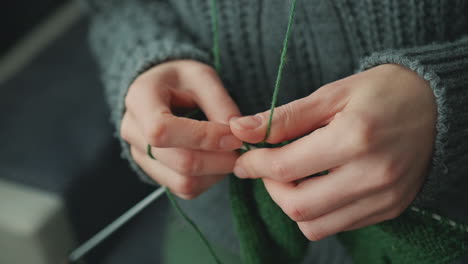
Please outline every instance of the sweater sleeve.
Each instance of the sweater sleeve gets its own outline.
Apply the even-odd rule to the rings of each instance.
[[[120,138],[120,124],[125,110],[124,99],[130,85],[137,76],[155,65],[169,60],[180,59],[193,59],[204,62],[209,60],[207,53],[198,47],[195,42],[188,33],[184,31],[178,20],[177,14],[167,1],[159,0],[150,1],[140,0],[88,0],[84,2],[86,7],[91,14],[91,23],[89,37],[90,45],[101,69],[101,78],[105,88],[105,94],[111,110],[111,120],[116,129],[116,135],[122,146],[122,156],[130,161],[131,166],[143,180],[149,183],[154,183],[138,166],[130,154],[130,149],[128,144]]]
[[[402,65],[414,71],[422,78],[429,82],[436,99],[438,114],[436,126],[437,131],[431,167],[425,183],[420,192],[413,203],[414,206],[435,209],[450,216],[468,221],[467,214],[460,216],[464,206],[462,201],[466,201],[468,197],[466,190],[468,186],[468,179],[466,175],[468,168],[468,35],[451,42],[441,43],[435,43],[423,46],[397,50],[387,50],[374,53],[362,60],[360,66],[360,71],[382,64],[390,63]]]

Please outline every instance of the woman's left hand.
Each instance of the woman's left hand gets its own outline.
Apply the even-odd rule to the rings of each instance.
[[[437,108],[433,93],[428,83],[412,71],[399,65],[385,64],[326,85],[310,95],[275,109],[271,131],[267,143],[277,143],[307,135],[281,148],[252,150],[242,155],[236,162],[234,173],[241,178],[262,178],[271,197],[291,219],[297,222],[300,229],[308,239],[316,241],[339,232],[360,228],[397,217],[409,206],[422,186],[431,161],[436,131]],[[266,133],[269,111],[255,115],[230,120],[231,131],[241,140],[252,143],[261,142]],[[330,171],[326,176],[307,177],[326,170]]]

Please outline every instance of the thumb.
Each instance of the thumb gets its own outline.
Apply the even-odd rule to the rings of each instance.
[[[314,93],[306,97],[294,101],[274,109],[270,133],[266,141],[269,143],[274,144],[287,140],[291,140],[309,133],[329,123],[336,113],[342,110],[348,101],[345,93],[341,93],[339,87],[332,88],[332,84],[322,87]],[[264,140],[267,130],[270,114],[270,110],[250,116],[238,118],[232,118],[230,121],[231,130],[236,137],[243,141],[251,143],[258,143]]]

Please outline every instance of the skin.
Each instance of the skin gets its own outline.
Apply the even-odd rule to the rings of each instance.
[[[239,178],[262,178],[271,197],[292,220],[296,221],[300,229],[309,240],[316,241],[339,232],[360,228],[397,217],[409,206],[422,186],[431,160],[436,131],[436,105],[434,95],[427,82],[412,71],[397,65],[385,64],[326,85],[310,95],[275,109],[273,124],[268,142],[275,143],[305,135],[303,138],[281,148],[253,150],[243,155],[237,160],[234,171]],[[230,124],[233,132],[238,138],[251,143],[259,142],[265,134],[269,112],[264,112],[256,115],[232,120]],[[329,175],[311,178],[304,177],[329,169]]]
[[[363,227],[397,217],[409,206],[422,186],[431,160],[436,131],[435,126],[437,116],[435,99],[429,85],[414,72],[398,65],[385,64],[326,85],[310,95],[275,109],[272,130],[267,142],[276,143],[303,136],[298,140],[281,148],[252,150],[239,157],[235,150],[241,146],[241,141],[257,143],[262,141],[266,132],[269,111],[240,118],[240,112],[221,84],[214,70],[203,64],[192,61],[173,61],[158,65],[138,77],[130,88],[126,98],[126,110],[121,129],[122,136],[131,146],[132,155],[137,163],[155,180],[183,198],[192,199],[223,178],[232,170],[239,178],[261,178],[272,198],[292,220],[296,221],[300,229],[308,239],[316,241],[339,232]],[[173,109],[180,107],[189,108],[200,107],[208,117],[209,121],[197,121],[174,116]],[[146,154],[146,143],[151,143],[157,161],[151,160]],[[312,178],[308,176],[328,169],[329,174]],[[228,137],[227,143],[219,144],[224,135]]]
[[[219,181],[232,171],[238,155],[234,150],[240,148],[242,143],[238,138],[234,137],[228,124],[229,119],[240,115],[239,109],[223,87],[215,71],[207,65],[195,61],[185,60],[178,60],[160,64],[140,75],[132,84],[126,96],[126,109],[121,125],[121,137],[131,145],[131,153],[134,159],[147,174],[160,184],[167,187],[175,194],[184,199],[190,199],[194,198]],[[174,110],[182,108],[201,108],[207,117],[209,121],[199,121],[174,115]],[[146,153],[147,144],[152,145],[152,152],[157,160],[152,160]]]

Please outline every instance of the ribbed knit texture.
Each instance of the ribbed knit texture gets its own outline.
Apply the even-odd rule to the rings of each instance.
[[[441,219],[439,223],[430,217],[430,213],[425,214],[410,212],[406,212],[398,218],[394,220],[367,227],[354,231],[342,233],[338,236],[343,242],[352,256],[355,263],[382,264],[394,263],[403,264],[434,264],[451,263],[455,259],[465,254],[468,249],[468,234],[467,226],[463,225],[459,225],[455,227],[450,226],[449,220]]]
[[[397,63],[415,71],[430,83],[438,102],[437,135],[432,165],[425,184],[414,204],[458,221],[468,223],[468,215],[464,201],[468,200],[468,177],[464,176],[468,168],[468,115],[468,29],[466,1],[430,0],[332,0],[299,1],[296,23],[284,81],[285,87],[279,97],[282,103],[305,96],[326,83],[383,63]],[[124,108],[124,98],[130,84],[139,74],[154,65],[171,59],[190,58],[210,63],[211,33],[209,0],[139,1],[97,0],[89,5],[95,14],[91,34],[91,43],[103,69],[103,78],[112,112],[112,118],[118,132]],[[224,83],[245,114],[254,113],[268,108],[285,25],[287,21],[289,1],[279,0],[242,0],[236,1],[220,0],[220,45]],[[412,212],[406,212],[403,216],[384,224],[359,231],[370,237],[363,242],[351,243],[350,252],[359,263],[425,263],[428,253],[437,252],[445,255],[438,263],[447,263],[463,252],[465,235],[458,231],[454,233],[450,226]],[[400,247],[398,256],[410,256],[400,251],[406,249],[422,252],[407,258],[393,259],[392,251],[385,251],[389,258],[380,256],[379,262],[370,257],[366,259],[363,249],[371,250],[371,246],[377,247],[382,234],[396,234],[388,244],[409,246]],[[435,233],[454,237],[453,243],[429,240],[413,241],[411,237],[429,237]],[[122,141],[123,153],[142,178],[148,179],[130,157],[127,144]],[[195,214],[204,206],[193,201],[186,208],[199,208],[189,213]],[[209,226],[223,225],[218,221],[200,217]],[[375,230],[374,235],[368,235],[367,230]],[[227,195],[222,190],[215,195]],[[344,241],[349,241],[351,235],[345,236]]]

